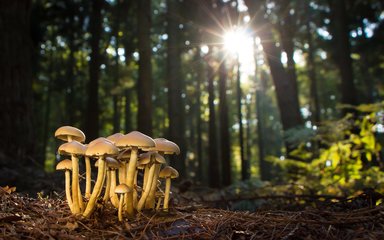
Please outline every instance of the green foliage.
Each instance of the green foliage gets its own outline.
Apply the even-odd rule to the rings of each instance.
[[[318,193],[337,194],[342,193],[347,195],[354,191],[365,187],[384,188],[384,174],[382,171],[384,167],[380,159],[382,147],[378,140],[378,134],[377,127],[382,126],[383,116],[382,108],[383,103],[376,104],[366,104],[353,108],[358,112],[357,117],[349,115],[339,120],[324,122],[310,141],[306,138],[308,134],[304,134],[304,140],[295,150],[291,152],[289,158],[279,157],[269,157],[269,161],[281,166],[283,174],[286,178],[286,181],[295,181],[295,183],[306,187],[313,192]],[[296,141],[306,132],[300,129],[295,137],[292,131],[288,134],[292,135],[289,139]]]

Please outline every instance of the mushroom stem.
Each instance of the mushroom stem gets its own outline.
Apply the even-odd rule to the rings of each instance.
[[[159,197],[157,202],[156,209],[157,210],[161,209],[160,208],[163,197]]]
[[[84,204],[83,199],[80,188],[79,186],[78,191],[78,197],[80,212],[83,212],[84,208]]]
[[[73,204],[71,195],[70,182],[70,172],[69,170],[65,170],[65,184],[66,198],[70,209],[73,214]]]
[[[167,211],[168,210],[169,198],[171,186],[171,178],[169,177],[166,178],[165,193],[164,198],[163,209]]]
[[[155,164],[155,172],[153,176],[152,177],[148,177],[148,181],[151,182],[152,182],[150,187],[149,194],[146,201],[145,205],[147,209],[151,209],[155,207],[155,196],[157,187],[157,183],[160,170],[161,164]]]
[[[108,202],[110,196],[111,180],[111,170],[107,170],[106,175],[106,186],[103,199],[103,202]]]
[[[122,163],[121,161],[121,166],[119,167],[118,174],[119,180],[119,184],[125,183],[126,181],[126,163],[124,160]]]
[[[99,160],[98,172],[97,177],[94,188],[90,197],[89,201],[83,214],[84,217],[88,217],[91,215],[95,208],[95,205],[97,198],[101,191],[104,178],[105,174],[106,163],[104,159],[104,157],[100,157]]]
[[[78,158],[73,154],[71,155],[72,165],[72,193],[73,209],[73,213],[76,214],[81,213],[80,207],[79,194],[79,180],[78,176],[79,172]]]
[[[147,164],[146,163],[144,170],[143,186],[143,189],[145,189],[146,184],[148,180],[149,165]]]
[[[89,199],[89,198],[91,194],[91,165],[89,156],[85,156],[85,160],[86,174],[86,183],[85,194],[85,198]]]
[[[122,214],[124,198],[126,194],[125,192],[125,194],[121,194],[119,201],[118,210],[118,220],[121,221],[123,220]]]
[[[130,160],[128,165],[128,169],[126,182],[127,186],[131,189],[133,189],[134,179],[137,161],[137,157],[138,149],[137,147],[132,147],[131,152]],[[127,209],[127,213],[129,217],[133,217],[134,216],[133,199],[133,191],[132,191],[128,193],[126,199],[128,200],[126,201]]]
[[[113,206],[117,208],[119,204],[119,199],[116,193],[115,194],[116,182],[116,170],[113,170],[111,173],[111,178],[110,195],[110,199]]]
[[[135,170],[134,183],[134,188],[132,189],[133,191],[133,205],[134,209],[137,209],[138,201],[138,197],[137,188],[136,190],[137,183],[138,169]]]
[[[149,181],[146,185],[146,187],[147,188],[143,189],[142,195],[138,203],[137,208],[138,211],[142,211],[141,210],[144,206],[145,203],[148,198],[149,192],[153,183],[154,182]],[[152,179],[155,172],[155,164],[154,164],[149,168],[148,179]]]

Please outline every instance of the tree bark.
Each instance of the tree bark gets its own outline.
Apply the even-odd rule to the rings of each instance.
[[[92,10],[90,20],[90,31],[91,35],[90,42],[91,50],[89,67],[89,71],[88,96],[87,109],[86,124],[86,133],[87,139],[91,140],[96,139],[99,135],[99,99],[98,101],[99,96],[98,92],[99,88],[100,68],[101,62],[100,43],[102,30],[102,16],[101,12],[102,10],[103,0],[93,0],[92,3]]]
[[[168,35],[167,46],[167,68],[168,90],[168,106],[169,130],[169,137],[171,141],[173,141],[179,145],[181,152],[180,156],[174,156],[170,158],[171,165],[175,167],[179,172],[181,176],[185,176],[186,165],[185,164],[186,155],[185,118],[185,104],[182,96],[183,90],[183,78],[181,72],[181,58],[179,28],[179,20],[176,15],[179,11],[178,0],[167,0],[167,31]]]
[[[118,53],[119,45],[120,41],[119,33],[120,29],[120,25],[121,17],[120,19],[121,11],[121,7],[120,1],[117,1],[115,8],[114,30],[115,42],[115,66],[114,87],[112,88],[117,88],[119,84],[120,75],[119,72],[119,59],[120,57]],[[115,91],[113,95],[113,129],[114,133],[120,132],[121,116],[120,102],[121,94],[120,96],[120,91]]]
[[[336,1],[331,1],[332,21],[332,25],[334,41],[334,51],[341,78],[341,103],[354,105],[358,104],[356,88],[354,81],[352,64],[351,51],[351,47],[349,39],[348,18],[346,10],[346,4],[345,0],[340,0]]]
[[[151,43],[150,39],[151,19],[151,0],[138,0],[138,39],[139,61],[139,74],[137,86],[138,102],[138,113],[137,120],[138,130],[143,133],[152,136],[152,77],[151,54]]]
[[[33,147],[34,136],[32,124],[32,99],[31,50],[30,27],[30,19],[31,1],[13,0],[0,1],[0,80],[0,88],[2,91],[0,99],[0,130],[1,134],[0,143],[0,159],[3,155],[11,157],[11,159],[23,162],[27,156],[33,156]]]
[[[222,53],[221,59],[223,59],[219,67],[219,104],[220,140],[220,157],[222,165],[222,185],[227,186],[231,184],[231,163],[230,152],[231,148],[230,141],[229,124],[228,115],[227,92],[227,83],[228,77],[227,73],[226,62]]]
[[[217,143],[216,117],[214,99],[215,101],[214,80],[214,72],[213,68],[210,64],[211,60],[207,56],[208,67],[207,65],[208,90],[209,120],[209,162],[208,167],[209,179],[208,179],[210,187],[217,188],[221,186],[220,173],[220,163],[218,158]]]
[[[261,10],[260,2],[249,0],[245,0],[249,12],[253,21],[253,26],[255,29],[260,40],[269,66],[276,91],[277,99],[283,130],[287,130],[291,128],[297,127],[302,125],[302,118],[300,112],[300,108],[297,93],[295,89],[295,85],[292,81],[290,77],[287,77],[287,73],[284,68],[280,60],[281,52],[277,45],[271,30],[272,28],[268,20],[265,19]],[[288,154],[292,150],[292,146],[286,145]]]

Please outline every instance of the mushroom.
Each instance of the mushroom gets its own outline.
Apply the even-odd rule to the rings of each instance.
[[[117,140],[115,144],[120,148],[125,149],[131,149],[131,154],[130,159],[128,165],[128,169],[126,179],[126,183],[128,187],[133,188],[134,182],[134,178],[136,167],[137,161],[137,157],[139,149],[145,150],[149,150],[151,148],[155,147],[155,143],[152,138],[144,134],[137,131],[133,131],[121,137]],[[129,216],[131,217],[134,215],[133,200],[133,193],[131,192],[127,194],[126,204],[127,202],[127,211]]]
[[[107,177],[105,193],[103,199],[105,203],[109,200],[111,200],[112,204],[116,207],[118,207],[118,198],[116,194],[114,192],[116,185],[116,172],[115,170],[119,168],[119,162],[115,159],[111,157],[106,157],[107,169]],[[112,202],[113,199],[114,202]]]
[[[157,202],[156,209],[158,211],[160,209],[161,203],[164,198],[164,194],[165,195],[163,191],[159,190],[161,191],[157,191],[155,195],[158,200]]]
[[[123,150],[117,157],[117,160],[119,160],[121,164],[118,171],[119,181],[119,183],[125,183],[126,181],[126,175],[128,170],[128,166],[127,163],[129,162],[131,154],[131,150],[129,149],[125,149],[127,150]]]
[[[55,131],[55,137],[61,140],[69,142],[73,140],[80,142],[84,142],[85,140],[85,135],[80,129],[70,126],[62,126]]]
[[[81,143],[85,141],[86,138],[84,133],[79,129],[75,127],[71,126],[62,126],[55,131],[55,137],[59,139],[67,142],[76,141]],[[86,176],[88,176],[89,174],[89,178],[86,178],[86,188],[87,190],[87,186],[90,184],[90,168],[89,170],[86,168]],[[81,208],[83,204],[79,183],[77,188],[80,192],[79,197],[79,204],[81,204]],[[85,160],[86,162],[86,166],[87,168],[87,160]],[[73,181],[72,184],[74,184]]]
[[[121,221],[123,220],[122,216],[122,212],[123,208],[124,197],[127,193],[131,192],[131,189],[125,184],[119,184],[115,189],[115,193],[120,195],[120,198],[118,208],[118,217],[119,221]]]
[[[148,180],[155,178],[153,176],[155,173],[156,165],[159,165],[165,163],[165,159],[159,154],[155,152],[150,152],[146,155],[148,155],[148,158],[150,158],[150,162],[147,164],[150,165],[150,166],[148,174]],[[137,210],[139,211],[143,208],[145,203],[148,199],[149,194],[152,187],[153,182],[151,181],[149,181],[147,182],[137,206]]]
[[[73,213],[76,214],[81,213],[82,199],[82,197],[80,193],[79,195],[80,190],[79,183],[79,179],[78,177],[79,173],[78,156],[80,155],[84,155],[86,147],[82,144],[76,141],[72,141],[61,145],[58,150],[59,154],[64,155],[69,155],[71,156],[72,168],[72,195],[73,209]]]
[[[166,166],[160,171],[159,176],[160,178],[164,178],[166,179],[165,192],[164,200],[163,209],[167,211],[168,210],[169,198],[171,186],[171,179],[176,178],[180,175],[179,174],[177,170],[169,166]]]
[[[65,159],[61,161],[56,165],[56,170],[64,170],[65,172],[65,186],[66,198],[70,209],[73,214],[73,204],[71,195],[70,184],[70,172],[72,169],[72,164],[71,160],[67,159]]]
[[[161,156],[175,154],[180,154],[180,150],[177,144],[164,138],[158,138],[154,139],[156,146],[153,150],[158,152]],[[149,194],[148,198],[146,202],[146,208],[150,209],[155,207],[155,202],[156,184],[161,166],[161,164],[157,164],[156,167],[154,176],[152,180],[152,187]]]
[[[116,146],[115,146],[110,142],[104,140],[88,146],[85,155],[92,157],[98,157],[98,172],[96,181],[91,195],[89,201],[83,214],[84,217],[89,217],[95,209],[95,204],[98,197],[101,192],[102,187],[105,176],[106,162],[104,157],[111,156],[115,156],[118,154],[118,150]]]
[[[121,133],[115,133],[115,134],[108,136],[107,139],[113,143],[114,143],[121,137],[125,135]]]

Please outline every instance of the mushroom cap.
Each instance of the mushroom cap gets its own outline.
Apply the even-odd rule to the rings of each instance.
[[[114,134],[113,134],[107,137],[106,139],[107,139],[112,142],[114,143],[121,137],[125,135],[121,133],[116,133]]]
[[[162,157],[159,153],[152,151],[148,152],[145,153],[141,154],[140,153],[139,160],[140,164],[143,165],[153,163],[157,163],[162,164],[166,163],[166,161],[163,156]]]
[[[114,143],[120,148],[125,148],[138,147],[139,149],[146,150],[150,149],[155,147],[155,143],[153,139],[150,137],[140,132],[136,131],[133,131],[121,137]]]
[[[55,137],[59,139],[64,141],[68,141],[68,136],[72,137],[72,139],[77,141],[80,142],[84,142],[85,140],[85,135],[80,129],[70,126],[62,126],[55,131]]]
[[[115,187],[115,193],[118,194],[122,194],[127,193],[132,191],[131,187],[130,189],[126,184],[119,184],[119,185]]]
[[[165,167],[160,171],[159,176],[161,178],[177,178],[179,175],[178,171],[172,167],[168,166]]]
[[[126,150],[120,152],[118,156],[117,157],[118,160],[125,161],[129,161],[130,159],[131,154],[131,150],[130,149],[126,149]]]
[[[110,142],[108,141],[101,141],[90,145],[88,145],[88,147],[85,153],[86,156],[94,157],[107,156],[114,156],[118,154],[118,150],[116,146]]]
[[[56,170],[72,170],[72,161],[68,159],[65,159],[61,161],[56,165]]]
[[[113,144],[113,142],[112,142],[106,138],[102,137],[99,137],[95,139],[90,142],[89,141],[88,147],[95,145],[96,143],[103,142],[108,142]]]
[[[163,152],[165,154],[180,154],[180,149],[177,144],[164,138],[158,138],[154,139],[156,146],[153,150],[155,150],[159,152]]]
[[[111,169],[118,169],[120,166],[119,162],[114,158],[110,157],[106,157],[107,166]]]
[[[68,142],[61,145],[58,150],[58,153],[62,155],[73,155],[71,154],[78,155],[84,155],[87,148],[82,144],[76,141],[70,141],[72,142]]]

